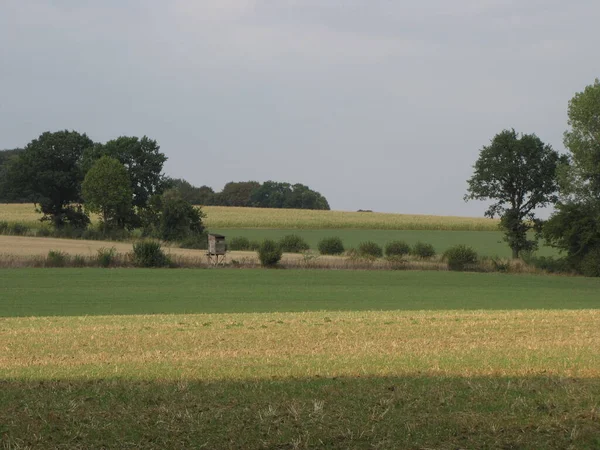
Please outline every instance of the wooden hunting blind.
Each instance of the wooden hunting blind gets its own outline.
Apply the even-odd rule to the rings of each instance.
[[[224,262],[227,248],[225,240],[225,236],[217,234],[208,234],[208,247],[207,256],[209,260],[213,265],[217,265]]]

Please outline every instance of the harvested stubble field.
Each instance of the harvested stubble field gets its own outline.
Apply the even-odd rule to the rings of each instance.
[[[349,229],[392,230],[432,230],[497,231],[498,221],[482,218],[423,215],[329,211],[253,208],[206,206],[202,210],[208,215],[204,223],[211,229],[236,228],[308,229]],[[18,222],[32,225],[39,224],[40,215],[35,212],[33,205],[29,204],[0,204],[0,221]]]
[[[600,312],[596,310],[564,311],[532,310],[510,311],[391,311],[99,316],[0,318],[0,405],[0,441],[7,448],[430,448],[443,449],[466,448],[597,448],[600,444],[600,354]],[[140,312],[146,308],[143,291],[132,301]],[[437,308],[444,308],[446,303],[439,299]],[[537,305],[524,301],[524,308]],[[466,285],[462,295],[470,296]]]

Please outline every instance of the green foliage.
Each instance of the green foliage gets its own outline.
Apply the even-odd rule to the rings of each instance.
[[[169,188],[177,189],[180,193],[183,199],[194,205],[211,205],[215,203],[215,198],[214,200],[215,193],[213,189],[207,186],[196,187],[183,179],[167,179],[166,182],[169,186]]]
[[[268,208],[284,208],[301,209],[324,210],[330,210],[328,202],[321,194],[301,184],[294,184],[271,181],[267,181],[252,191],[250,202],[252,206]]]
[[[505,233],[505,238],[512,250],[515,258],[523,251],[529,251],[536,247],[534,242],[528,240],[527,232],[537,224],[534,213],[535,209],[556,202],[558,198],[557,167],[560,161],[559,154],[548,145],[544,144],[536,135],[519,135],[513,130],[505,130],[496,135],[489,146],[484,146],[474,167],[474,175],[468,180],[469,188],[464,200],[495,200],[484,215],[492,218],[496,216],[501,216],[501,227]]]
[[[124,228],[127,219],[131,216],[132,200],[132,191],[128,174],[124,166],[116,159],[104,156],[97,160],[87,173],[82,185],[82,195],[85,202],[85,209],[91,212],[100,214],[104,229],[113,228]]]
[[[163,251],[160,243],[155,241],[140,241],[133,244],[133,249],[132,258],[133,264],[137,267],[152,268],[168,267],[171,263],[169,258]]]
[[[600,247],[591,249],[588,253],[583,257],[579,266],[580,271],[584,276],[591,277],[600,277]]]
[[[98,249],[97,254],[97,262],[100,267],[107,268],[114,264],[117,252],[115,247],[107,248],[101,247],[103,248]]]
[[[81,255],[74,255],[70,260],[70,267],[79,267],[77,268],[86,267],[87,265],[87,261],[85,257]]]
[[[370,241],[365,241],[367,242],[360,243],[357,250],[359,257],[379,258],[383,257],[383,250],[381,246],[374,242]]]
[[[248,238],[244,237],[235,237],[230,240],[229,245],[229,249],[233,251],[245,251],[250,250],[250,242]]]
[[[309,244],[301,237],[297,235],[293,234],[284,236],[279,242],[279,244],[283,252],[290,253],[301,253],[310,249]]]
[[[262,241],[254,240],[250,240],[248,249],[252,251],[257,251],[260,247],[262,243]]]
[[[160,196],[154,196],[151,200],[149,206],[144,212],[142,218],[146,236],[152,236],[167,241],[180,241],[204,235],[204,227],[202,220],[205,216],[199,207],[195,207],[183,199],[178,191],[174,189],[170,189]]]
[[[411,253],[415,256],[425,259],[431,258],[435,256],[436,254],[435,248],[431,244],[425,243],[419,241],[413,246]]]
[[[263,241],[258,250],[258,254],[260,262],[263,267],[275,267],[280,260],[282,256],[282,252],[281,248],[278,243],[272,240],[268,239]]]
[[[406,242],[402,241],[393,241],[386,244],[385,249],[385,256],[401,256],[408,255],[411,251],[410,247]]]
[[[109,141],[104,144],[97,144],[85,152],[84,165],[88,170],[93,166],[94,162],[105,155],[118,160],[126,169],[130,182],[131,189],[133,193],[132,203],[135,208],[145,208],[153,195],[161,194],[164,190],[164,178],[162,174],[163,165],[167,158],[164,154],[160,152],[160,147],[156,141],[145,136],[141,138],[123,136],[116,139]]]
[[[21,192],[19,188],[13,185],[9,176],[10,166],[15,163],[20,153],[23,152],[23,149],[15,149],[11,150],[0,150],[0,203],[31,203],[33,200],[29,198],[26,192]]]
[[[195,234],[183,239],[180,243],[180,248],[192,249],[205,250],[208,248],[208,237],[206,233],[200,234]]]
[[[340,255],[344,253],[345,249],[342,240],[338,237],[328,237],[330,238],[325,238],[318,242],[318,248],[319,252],[323,255]]]
[[[600,202],[600,80],[596,79],[594,84],[586,87],[583,92],[576,93],[569,103],[568,114],[570,130],[565,133],[564,144],[571,154],[569,164],[564,166],[564,170],[561,174],[561,185],[562,193],[570,197],[570,199],[579,202]]]
[[[0,234],[6,235],[19,236],[25,236],[31,234],[31,229],[26,225],[17,222],[13,223],[8,222],[4,221],[0,221]]]
[[[573,272],[573,268],[568,258],[562,257],[556,257],[534,256],[533,254],[523,253],[523,260],[529,265],[541,270],[551,273],[568,273]]]
[[[260,183],[253,181],[248,181],[246,182],[230,182],[226,184],[221,192],[215,194],[214,199],[215,204],[223,206],[246,207],[251,206],[251,198],[254,191],[260,187]]]
[[[464,271],[477,263],[478,256],[475,250],[470,247],[463,245],[457,245],[446,250],[443,256],[444,259],[448,264],[449,269],[453,271]]]
[[[63,252],[54,250],[50,250],[47,255],[45,264],[47,268],[48,267],[61,268],[66,266],[69,261],[69,255]]]
[[[49,220],[58,228],[68,224],[79,227],[86,227],[90,221],[80,208],[72,206],[81,200],[81,185],[84,175],[81,164],[84,152],[93,146],[93,142],[84,134],[66,130],[53,133],[45,132],[38,139],[32,140],[10,165],[6,174],[6,183],[10,184],[11,190],[33,200],[38,206],[43,215],[43,220]]]

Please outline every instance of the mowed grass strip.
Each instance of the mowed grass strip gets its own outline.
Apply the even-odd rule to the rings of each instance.
[[[600,356],[600,311],[531,311],[298,313],[30,318],[0,319],[0,427],[0,442],[7,448],[366,448],[571,448],[592,449],[600,445]]]
[[[600,376],[600,310],[577,311],[483,311],[461,312],[440,311],[422,312],[334,312],[189,315],[10,318],[0,321],[0,379],[94,378],[119,377],[138,379],[197,379],[206,380],[335,376],[381,376],[422,374],[452,376],[520,376],[543,373],[570,377],[591,378]]]
[[[443,272],[391,271],[220,269],[0,269],[0,317],[21,316],[70,316],[91,315],[274,312],[395,310],[420,310],[595,309],[600,307],[600,280],[592,278]]]
[[[348,211],[322,211],[306,210],[205,206],[202,210],[208,215],[204,222],[207,227],[216,229],[225,228],[261,228],[284,229],[370,229],[393,230],[452,230],[475,231],[496,231],[498,227],[498,221],[485,218],[404,214],[352,212]],[[26,223],[33,226],[41,217],[32,204],[0,204],[0,220],[5,221]]]

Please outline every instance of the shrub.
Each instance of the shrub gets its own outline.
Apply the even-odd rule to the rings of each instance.
[[[114,262],[116,255],[116,247],[106,248],[102,248],[98,249],[97,256],[97,262],[100,267],[107,268],[111,266]]]
[[[252,251],[258,251],[262,243],[260,241],[254,240],[252,241],[250,241],[248,249]]]
[[[413,255],[421,258],[426,259],[430,258],[436,255],[436,252],[433,246],[429,244],[421,242],[417,242],[414,246],[411,252]]]
[[[358,247],[358,254],[362,257],[379,258],[383,256],[383,249],[377,243],[370,241],[361,243]]]
[[[573,272],[573,267],[567,258],[561,257],[554,257],[534,256],[528,253],[523,253],[522,258],[525,263],[538,269],[551,273],[564,273]]]
[[[301,237],[297,235],[285,235],[279,242],[279,244],[283,252],[292,253],[301,253],[310,249],[310,247],[306,241]]]
[[[84,256],[80,255],[76,255],[72,258],[70,266],[75,267],[85,267],[87,264],[86,258]]]
[[[52,231],[50,228],[46,227],[41,227],[41,228],[37,230],[36,235],[38,237],[49,237],[52,235]]]
[[[7,230],[8,234],[15,236],[23,236],[27,234],[30,230],[31,229],[27,226],[19,223],[14,223],[9,225]]]
[[[406,242],[402,241],[393,241],[385,245],[385,252],[386,256],[401,256],[408,255],[411,251],[410,247]]]
[[[321,254],[326,255],[339,255],[344,253],[345,249],[342,240],[338,237],[332,237],[328,238],[323,238],[318,244],[318,249]]]
[[[140,241],[133,244],[133,264],[137,267],[165,267],[170,265],[170,260],[161,247],[161,243],[154,241]]]
[[[276,265],[280,260],[282,256],[282,252],[281,248],[277,242],[268,239],[263,241],[258,251],[258,255],[262,266],[267,267],[272,267]]]
[[[208,247],[208,238],[206,234],[198,234],[196,235],[190,236],[182,240],[180,244],[180,248],[206,250]]]
[[[229,244],[229,248],[233,251],[245,251],[250,250],[250,242],[248,238],[244,237],[235,237],[230,240]]]
[[[600,277],[600,248],[594,248],[587,253],[582,259],[579,267],[581,274],[587,277]]]
[[[65,267],[69,260],[69,256],[65,253],[60,251],[50,250],[47,255],[46,261],[45,263],[46,267]]]
[[[9,227],[9,223],[5,221],[0,221],[0,234],[6,234],[8,231]]]
[[[477,263],[478,255],[472,248],[464,245],[457,245],[446,250],[444,254],[444,259],[447,263],[450,270],[457,271],[462,271]]]

